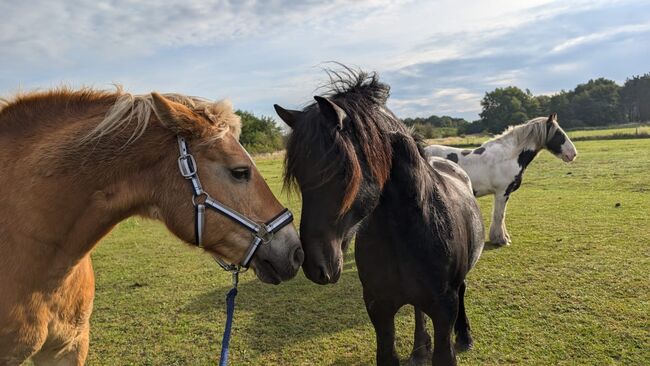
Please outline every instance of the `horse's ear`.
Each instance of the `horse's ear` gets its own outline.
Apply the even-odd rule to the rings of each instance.
[[[155,92],[152,92],[153,111],[162,124],[177,134],[188,136],[200,136],[207,126],[202,125],[202,120],[196,117],[195,113],[191,111],[188,107],[176,102],[174,102]]]
[[[553,121],[557,121],[557,113],[553,112],[548,118],[547,123],[552,123]]]
[[[326,98],[318,96],[314,96],[314,98],[318,104],[320,112],[330,121],[331,121],[338,130],[342,130],[344,126],[344,122],[347,118],[346,112],[332,101]]]
[[[419,159],[420,155],[419,147],[413,136],[397,131],[389,132],[389,136],[392,149],[394,155],[399,155],[406,159],[405,162],[412,163]]]
[[[293,129],[300,116],[303,112],[295,110],[288,110],[282,107],[277,104],[274,104],[274,108],[279,117],[291,128]]]

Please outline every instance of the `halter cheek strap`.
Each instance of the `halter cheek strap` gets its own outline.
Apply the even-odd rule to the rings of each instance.
[[[205,227],[206,208],[209,208],[227,217],[252,233],[253,239],[242,260],[237,264],[230,264],[220,259],[216,259],[220,266],[225,270],[232,272],[238,271],[242,268],[248,268],[253,257],[260,245],[269,242],[274,234],[293,221],[293,215],[286,207],[276,216],[264,223],[259,224],[233,209],[217,201],[203,190],[197,171],[197,165],[195,159],[189,152],[187,144],[183,137],[177,136],[179,150],[178,167],[181,175],[191,182],[193,194],[192,201],[195,208],[195,244],[201,248],[203,244],[203,234]]]

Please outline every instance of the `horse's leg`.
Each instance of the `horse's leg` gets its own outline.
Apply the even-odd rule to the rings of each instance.
[[[463,352],[468,350],[472,348],[473,342],[471,335],[469,321],[467,318],[464,303],[464,299],[466,287],[465,281],[463,281],[460,286],[458,295],[459,301],[459,309],[458,316],[455,323],[455,328],[456,338],[455,347],[458,352]]]
[[[54,320],[50,322],[50,333],[42,348],[32,359],[35,365],[78,366],[84,365],[88,354],[89,344],[90,319],[93,307],[95,284],[93,271],[90,256],[86,256],[77,266],[58,296],[69,301],[60,304],[61,310]]]
[[[415,365],[427,364],[431,356],[431,338],[426,329],[426,319],[424,314],[420,308],[415,307],[415,322],[414,343],[413,350],[410,357],[410,364]]]
[[[509,237],[506,230],[505,225],[505,216],[506,206],[508,198],[504,192],[497,192],[495,196],[492,221],[490,228],[490,233],[489,235],[491,244],[503,245],[509,243]]]
[[[433,365],[456,366],[455,351],[452,342],[453,327],[456,321],[459,305],[458,295],[457,291],[451,291],[441,295],[432,306],[425,310],[431,318],[433,322],[434,334],[434,344],[432,360]]]
[[[79,335],[72,342],[63,349],[51,349],[42,351],[32,357],[33,364],[36,366],[84,366],[87,357],[89,346],[89,323]]]
[[[398,309],[393,302],[382,299],[376,299],[364,290],[364,300],[368,314],[375,329],[377,346],[376,353],[376,361],[378,366],[398,366],[399,362],[395,348],[394,342],[395,338],[395,334],[394,317]]]

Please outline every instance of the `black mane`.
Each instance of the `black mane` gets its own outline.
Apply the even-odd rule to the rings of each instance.
[[[285,187],[293,187],[296,180],[295,173],[301,169],[307,169],[312,172],[313,180],[306,189],[325,184],[343,170],[348,183],[340,214],[344,214],[350,207],[362,185],[363,172],[370,172],[381,190],[386,182],[390,179],[394,161],[411,166],[411,170],[399,167],[400,181],[409,180],[411,185],[419,191],[417,204],[423,211],[423,217],[431,220],[426,224],[433,224],[436,232],[448,234],[449,220],[446,207],[435,186],[439,180],[438,175],[429,165],[426,160],[423,140],[409,128],[385,106],[390,93],[390,86],[379,81],[377,73],[369,73],[340,65],[343,70],[326,70],[330,82],[320,88],[324,90],[324,95],[344,110],[349,118],[341,131],[337,131],[324,123],[317,123],[320,111],[317,103],[310,104],[303,111],[306,115],[305,121],[314,121],[310,124],[296,124],[287,144],[287,154],[285,158]],[[308,158],[314,151],[325,151],[323,156]],[[399,140],[400,149],[394,150],[395,142]],[[307,161],[312,165],[306,166]],[[313,165],[315,160],[319,164]]]
[[[342,70],[326,70],[330,82],[321,87],[325,96],[345,111],[348,117],[341,131],[337,131],[324,123],[299,124],[295,126],[287,144],[287,154],[285,158],[285,187],[293,187],[296,172],[301,169],[308,168],[319,172],[308,186],[313,187],[326,183],[343,169],[348,185],[341,214],[347,210],[359,189],[363,171],[369,170],[381,188],[389,176],[392,163],[391,133],[397,132],[408,133],[407,127],[385,106],[390,93],[390,86],[380,82],[376,73],[369,73],[340,65]],[[321,119],[318,103],[311,103],[303,111],[306,115],[305,121],[317,121]],[[305,158],[315,151],[324,152],[322,156],[312,159]],[[320,161],[317,166],[305,167],[301,165],[307,161]]]

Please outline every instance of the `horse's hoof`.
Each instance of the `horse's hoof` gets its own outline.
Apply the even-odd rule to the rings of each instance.
[[[406,365],[411,366],[419,366],[430,365],[431,361],[431,354],[430,354],[426,356],[418,355],[411,355],[406,364]]]
[[[490,239],[487,243],[487,244],[498,247],[507,246],[511,245],[510,244],[510,241],[507,239],[504,238],[500,239]]]
[[[455,351],[458,353],[460,353],[468,351],[473,348],[473,342],[470,340],[469,342],[461,341],[456,341],[456,343],[454,345]]]

